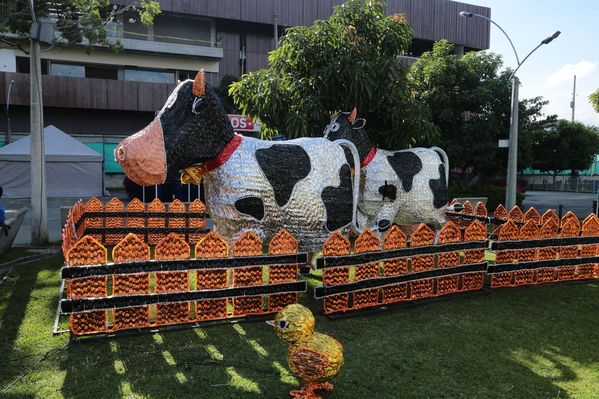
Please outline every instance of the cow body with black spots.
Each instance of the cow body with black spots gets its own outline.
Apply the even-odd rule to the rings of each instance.
[[[395,151],[382,150],[373,147],[364,128],[366,121],[360,118],[356,119],[355,110],[351,114],[347,112],[336,115],[325,129],[324,136],[330,140],[347,139],[357,147],[360,158],[360,168],[362,176],[358,206],[358,227],[363,228],[367,227],[385,232],[393,223],[402,224],[426,223],[438,227],[445,223],[448,199],[447,186],[449,168],[447,156],[441,148],[417,148]]]
[[[350,148],[357,163],[359,157],[354,145],[347,141],[333,142],[323,138],[306,138],[281,142],[273,142],[235,135],[226,113],[213,89],[206,86],[201,71],[194,81],[190,80],[183,82],[177,87],[153,122],[140,132],[122,141],[115,151],[115,157],[132,180],[141,185],[161,184],[169,176],[183,170],[182,180],[198,182],[203,178],[205,182],[207,208],[217,232],[230,243],[250,229],[263,239],[269,239],[283,227],[297,238],[301,249],[311,251],[319,249],[332,232],[339,229],[346,231],[355,223],[357,208],[357,189],[359,173],[353,177],[342,147]]]

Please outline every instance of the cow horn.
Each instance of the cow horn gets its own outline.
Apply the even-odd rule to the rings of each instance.
[[[354,107],[351,113],[348,118],[348,121],[351,123],[353,123],[355,120],[357,116],[357,109],[358,108]]]
[[[204,71],[203,69],[199,71],[194,80],[192,91],[192,92],[195,96],[200,97],[205,95],[205,76]]]

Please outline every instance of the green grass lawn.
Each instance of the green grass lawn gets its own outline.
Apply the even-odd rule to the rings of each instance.
[[[582,283],[565,283],[526,288],[497,290],[486,294],[398,310],[333,321],[317,314],[316,330],[336,337],[345,347],[345,368],[335,382],[335,390],[328,398],[599,398],[599,281]],[[299,384],[286,368],[286,345],[277,339],[271,327],[263,322],[231,324],[157,334],[84,342],[70,342],[67,334],[52,337],[51,330],[59,292],[61,257],[55,257],[16,267],[0,289],[0,398],[283,398]],[[318,313],[321,304],[311,299],[311,289],[299,301]],[[318,283],[315,277],[307,279],[311,287]]]

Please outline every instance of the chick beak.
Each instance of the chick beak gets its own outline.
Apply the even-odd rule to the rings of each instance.
[[[274,319],[272,320],[268,320],[265,322],[273,327],[275,326],[275,321]]]

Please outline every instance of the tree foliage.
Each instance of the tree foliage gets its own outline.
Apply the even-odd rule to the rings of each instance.
[[[329,121],[332,114],[357,107],[359,116],[367,118],[369,134],[375,143],[384,148],[404,148],[416,138],[428,137],[431,132],[427,110],[413,101],[406,77],[407,69],[396,58],[409,47],[412,39],[412,29],[407,25],[385,15],[384,3],[376,0],[350,0],[343,5],[336,7],[329,20],[317,21],[312,26],[289,28],[281,39],[279,48],[270,53],[269,60],[270,68],[245,75],[241,81],[231,86],[230,93],[244,114],[259,118],[262,124],[291,138],[303,136],[320,136],[324,127]]]
[[[229,74],[222,77],[220,84],[215,89],[215,90],[228,114],[235,114],[239,113],[239,109],[235,104],[232,98],[229,94],[229,89],[230,85],[234,83],[239,81],[239,77]]]
[[[37,21],[46,19],[55,23],[55,33],[52,47],[85,43],[89,51],[95,45],[103,45],[119,50],[121,46],[118,41],[109,40],[106,31],[108,24],[116,20],[118,16],[126,11],[133,11],[137,13],[141,22],[147,25],[151,25],[155,16],[160,13],[159,2],[150,0],[130,0],[119,5],[111,4],[110,0],[52,0],[50,1],[34,1],[34,10]],[[32,23],[30,0],[14,0],[0,3],[0,33],[12,33],[10,37],[0,37],[0,41],[11,46],[17,47],[26,52],[19,41],[28,38]]]
[[[533,164],[533,168],[545,172],[552,172],[554,175],[566,170],[570,170],[572,175],[576,175],[578,171],[584,170],[590,168],[595,159],[595,155],[599,153],[599,130],[593,127],[587,126],[581,123],[561,120],[553,128],[545,131],[538,131],[534,136],[533,150],[537,155]]]
[[[597,89],[597,90],[589,95],[589,99],[595,110],[595,111],[599,113],[599,89]]]
[[[508,138],[511,109],[511,91],[510,70],[501,70],[503,64],[500,56],[489,52],[469,52],[462,57],[455,54],[453,45],[443,40],[434,44],[432,51],[424,53],[418,61],[413,64],[409,78],[414,88],[416,101],[425,103],[430,109],[433,123],[438,132],[438,138],[425,144],[440,146],[447,151],[452,166],[460,168],[465,172],[473,169],[474,175],[491,176],[504,174],[507,163],[507,149],[498,147],[498,140]],[[540,97],[522,101],[519,104],[519,170],[529,167],[533,159],[531,135],[535,131],[551,126],[556,120],[556,116],[546,116],[542,114],[542,108],[547,102]]]

